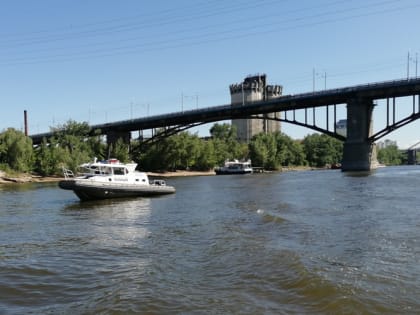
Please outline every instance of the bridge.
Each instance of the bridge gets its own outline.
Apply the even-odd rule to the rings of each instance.
[[[374,142],[395,130],[419,118],[420,114],[420,78],[409,78],[411,79],[398,80],[374,83],[300,94],[288,95],[268,100],[246,103],[240,106],[224,105],[139,118],[95,125],[91,126],[92,132],[99,130],[101,134],[107,135],[107,141],[112,142],[117,138],[130,139],[131,131],[140,131],[161,128],[160,136],[168,136],[195,126],[218,121],[233,119],[249,118],[262,119],[261,115],[276,112],[284,113],[277,120],[309,128],[344,141],[342,171],[359,171],[370,170],[376,160]],[[384,100],[387,115],[385,127],[374,134],[372,129],[372,113],[379,100]],[[347,136],[337,133],[335,124],[337,120],[336,113],[336,107],[341,104],[345,104],[347,113]],[[405,117],[398,120],[396,98],[412,96],[412,111]],[[325,128],[316,124],[316,108],[325,108]],[[34,144],[40,144],[43,138],[53,137],[53,132],[31,135]],[[297,111],[303,112],[302,119],[297,119]],[[334,123],[334,127],[330,129],[330,114]]]
[[[407,149],[407,161],[409,165],[414,165],[418,163],[417,158],[417,153],[420,149],[420,141],[411,146]]]

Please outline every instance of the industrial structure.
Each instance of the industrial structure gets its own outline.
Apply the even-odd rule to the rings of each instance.
[[[278,98],[282,95],[282,86],[278,85],[267,85],[266,78],[266,74],[245,77],[242,83],[230,84],[231,106],[236,108],[252,102],[268,100]],[[232,125],[236,127],[238,141],[247,142],[255,135],[263,132],[268,133],[276,132],[281,130],[280,121],[280,112],[276,112],[272,113],[260,114],[256,116],[262,118],[256,118],[232,119]]]

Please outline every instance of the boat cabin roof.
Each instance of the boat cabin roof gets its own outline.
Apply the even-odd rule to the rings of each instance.
[[[119,160],[115,159],[108,159],[110,160],[96,161],[96,160],[92,163],[85,163],[81,165],[81,167],[92,171],[98,170],[100,174],[101,173],[105,173],[109,174],[112,173],[118,175],[122,175],[134,172],[137,165],[137,163],[121,163]]]

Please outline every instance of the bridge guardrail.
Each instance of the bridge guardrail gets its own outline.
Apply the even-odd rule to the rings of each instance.
[[[325,90],[310,92],[305,93],[293,94],[293,96],[303,97],[306,96],[319,96],[331,94],[336,94],[346,92],[350,92],[359,91],[363,89],[367,89],[380,86],[384,87],[396,85],[400,85],[404,83],[415,81],[420,81],[420,77],[416,77],[414,78],[403,79],[397,80],[390,80],[378,82],[363,84],[349,87],[337,88]]]

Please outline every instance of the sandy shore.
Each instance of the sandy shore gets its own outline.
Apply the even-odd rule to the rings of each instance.
[[[46,177],[41,176],[32,174],[23,174],[9,175],[2,171],[0,171],[0,184],[3,183],[7,184],[8,183],[20,183],[41,182],[53,182],[61,180],[63,178],[54,176]]]
[[[49,176],[45,177],[37,175],[29,174],[18,174],[12,176],[0,171],[0,183],[8,184],[13,183],[20,183],[43,182],[56,182],[65,178],[56,176]],[[196,176],[204,176],[215,175],[214,171],[203,172],[189,171],[177,171],[173,172],[164,172],[160,173],[154,172],[147,172],[148,176],[153,177],[173,177]]]

